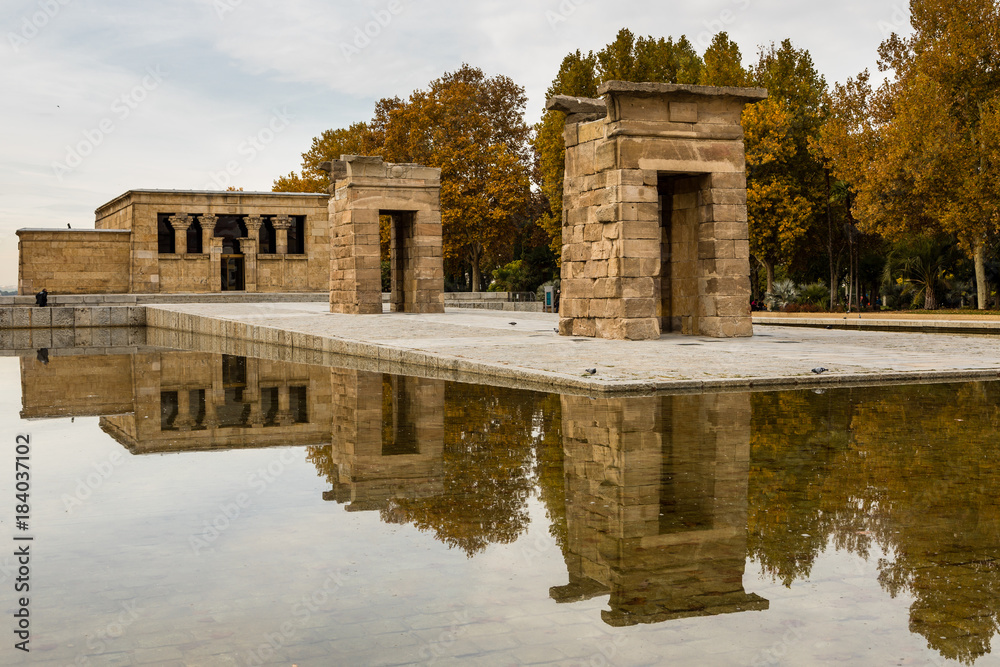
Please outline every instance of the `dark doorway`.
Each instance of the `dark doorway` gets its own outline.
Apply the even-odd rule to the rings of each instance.
[[[382,446],[382,456],[414,455],[420,453],[416,430],[411,413],[410,395],[407,389],[407,380],[404,376],[383,375]]]
[[[221,258],[221,291],[241,291],[245,290],[245,267],[244,256],[241,254],[223,254]]]
[[[390,304],[392,312],[411,312],[407,305],[412,303],[414,295],[407,293],[413,289],[414,277],[412,267],[414,263],[416,251],[414,244],[414,225],[415,213],[408,211],[380,211],[380,220],[387,220],[389,227],[388,259],[390,276]]]
[[[242,216],[236,215],[224,215],[219,217],[214,230],[214,236],[222,239],[221,276],[221,291],[245,291],[245,263],[240,240],[247,238],[248,234]]]

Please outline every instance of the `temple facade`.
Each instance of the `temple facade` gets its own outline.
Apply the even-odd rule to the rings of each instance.
[[[94,229],[19,229],[19,294],[30,295],[45,287],[52,294],[163,294],[239,291],[251,293],[282,292],[323,292],[329,289],[330,231],[327,194],[302,193],[232,192],[161,190],[131,190],[96,209]]]

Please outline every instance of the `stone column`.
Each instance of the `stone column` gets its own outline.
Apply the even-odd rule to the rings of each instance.
[[[248,237],[246,240],[246,245],[243,249],[244,259],[244,275],[245,281],[244,288],[246,292],[257,292],[257,257],[259,250],[259,242],[260,230],[263,222],[261,216],[257,215],[249,215],[244,217],[248,233]]]
[[[217,405],[216,404],[212,386],[205,389],[205,413],[204,426],[209,430],[213,430],[218,427]]]
[[[288,385],[283,385],[278,387],[278,411],[276,415],[276,423],[281,426],[286,426],[293,423],[290,407],[290,393]]]
[[[174,230],[175,236],[175,254],[185,255],[187,251],[187,232],[193,222],[193,217],[186,215],[174,215],[169,218],[169,221]]]
[[[210,264],[209,290],[215,292],[220,292],[222,287],[221,274],[221,257],[223,249],[223,238],[212,236],[208,239],[210,244],[208,248]]]
[[[210,214],[199,216],[199,221],[202,228],[202,252],[206,254],[210,253],[212,243],[211,242],[214,236],[214,231],[219,217]]]
[[[250,404],[250,412],[248,416],[248,425],[252,428],[259,428],[263,426],[263,416],[261,408],[261,399],[259,373],[259,360],[250,358],[252,359],[247,359],[247,368],[246,387],[243,393],[243,402]]]
[[[190,431],[192,427],[193,423],[190,410],[190,391],[186,389],[181,389],[177,391],[178,397],[178,414],[175,423],[175,428],[180,431]]]
[[[288,254],[288,230],[292,227],[293,221],[291,217],[286,215],[278,215],[273,218],[272,223],[276,233],[276,254],[281,255]]]

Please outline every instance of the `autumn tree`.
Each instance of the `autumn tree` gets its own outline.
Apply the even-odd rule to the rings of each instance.
[[[769,91],[769,99],[746,108],[743,118],[748,181],[747,200],[751,251],[767,272],[767,291],[772,292],[776,265],[789,262],[803,250],[810,230],[816,223],[823,196],[823,172],[821,163],[810,151],[810,139],[816,136],[823,121],[822,103],[826,87],[825,79],[816,72],[809,51],[795,48],[787,38],[780,44],[761,49],[758,62],[750,68],[748,81]]]
[[[906,39],[894,34],[879,47],[879,68],[890,77],[876,89],[870,88],[867,71],[834,91],[832,110],[838,124],[822,137],[821,148],[832,161],[838,177],[850,182],[856,194],[854,213],[863,226],[895,239],[917,235],[954,234],[974,261],[979,308],[985,308],[988,295],[985,260],[987,238],[997,230],[999,204],[996,187],[999,165],[992,156],[991,142],[1000,92],[1000,7],[992,0],[912,0],[910,4],[913,33]]]
[[[432,82],[426,90],[416,90],[409,99],[385,113],[383,155],[391,162],[411,162],[442,169],[441,200],[445,261],[470,268],[473,291],[480,291],[483,273],[509,261],[519,226],[527,212],[530,201],[529,129],[523,118],[526,99],[524,89],[505,76],[486,77],[480,69],[466,65]]]
[[[302,167],[299,173],[292,172],[275,180],[272,189],[276,192],[312,192],[325,193],[329,184],[329,175],[318,167],[321,162],[339,159],[343,155],[366,155],[377,154],[380,142],[367,123],[359,122],[345,128],[324,131],[319,137],[313,138],[311,148],[302,155]]]

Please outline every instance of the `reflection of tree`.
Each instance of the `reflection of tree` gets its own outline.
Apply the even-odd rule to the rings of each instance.
[[[904,590],[916,597],[910,611],[910,630],[920,634],[945,657],[970,663],[990,651],[991,640],[1000,625],[1000,510],[996,493],[1000,485],[1000,470],[995,466],[1000,420],[1000,387],[996,382],[912,388],[905,400],[898,396],[859,408],[853,420],[854,441],[837,486],[853,489],[853,502],[872,517],[869,530],[896,554],[894,561],[880,562],[880,583],[892,596]]]
[[[306,461],[314,465],[319,476],[325,479],[332,484],[336,484],[338,481],[337,469],[332,459],[332,451],[329,445],[306,446]]]
[[[471,555],[481,552],[489,543],[512,543],[523,533],[528,523],[527,501],[539,478],[542,498],[552,523],[551,532],[561,546],[565,540],[565,501],[563,485],[560,401],[558,396],[484,386],[446,383],[444,390],[444,437],[439,492],[419,497],[407,496],[408,481],[399,479],[400,492],[381,509],[382,520],[393,523],[411,523],[420,529],[433,531],[440,540]],[[343,482],[330,446],[308,447],[306,458],[334,487]],[[384,443],[393,431],[393,408],[390,392],[383,392],[381,435]],[[412,406],[412,415],[424,410],[441,410],[439,406]]]
[[[397,523],[411,523],[421,530],[432,530],[438,538],[450,547],[458,547],[471,556],[483,550],[491,543],[512,543],[525,531],[528,521],[526,502],[534,486],[534,444],[542,439],[543,421],[535,419],[541,395],[493,387],[448,383],[445,390],[443,494],[424,498],[398,498],[381,514],[385,521]]]
[[[832,527],[832,516],[822,510],[823,485],[833,466],[838,452],[846,446],[848,396],[839,391],[835,400],[832,395],[809,392],[752,393],[751,468],[749,484],[748,551],[761,565],[764,571],[787,585],[797,578],[808,576],[816,556],[823,550]]]
[[[910,609],[910,630],[921,635],[943,656],[970,664],[990,650],[991,639],[1000,626],[1000,511],[996,491],[1000,486],[1000,472],[995,465],[1000,419],[1000,386],[997,382],[832,391],[823,396],[802,392],[754,395],[754,450],[750,486],[752,552],[766,571],[789,583],[796,577],[807,576],[814,558],[829,541],[864,557],[873,541],[891,556],[879,563],[881,586],[893,596],[905,591],[916,598]]]
[[[567,531],[565,482],[561,400],[557,394],[550,394],[539,397],[538,407],[540,411],[535,417],[541,429],[536,439],[538,476],[540,498],[546,508],[546,513],[550,523],[549,531],[560,548],[565,552]]]

